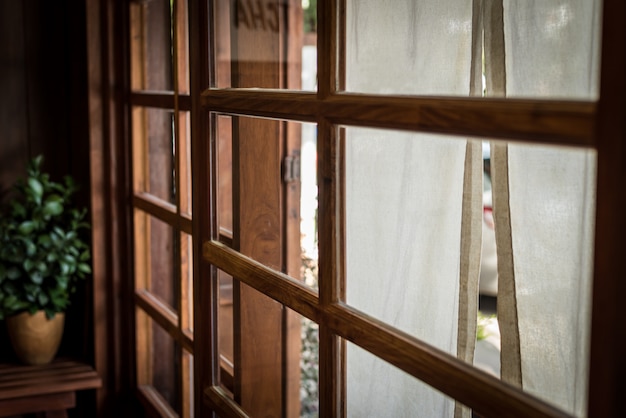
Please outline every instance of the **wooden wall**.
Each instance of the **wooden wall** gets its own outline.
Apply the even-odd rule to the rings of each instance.
[[[64,174],[72,174],[82,186],[76,202],[84,206],[89,205],[89,153],[88,130],[85,15],[85,3],[68,0],[47,1],[27,0],[0,0],[0,193],[3,197],[16,179],[25,175],[26,162],[32,157],[42,153],[45,157],[44,169],[51,173],[53,179],[60,180]],[[75,312],[67,321],[65,334],[60,354],[76,356],[90,362],[93,338],[90,331],[91,293],[85,286],[75,295],[70,313]],[[0,324],[0,361],[11,356],[11,351],[5,343],[4,324]]]

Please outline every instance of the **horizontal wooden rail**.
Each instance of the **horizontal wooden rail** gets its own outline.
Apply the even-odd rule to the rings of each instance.
[[[204,389],[204,402],[208,404],[211,409],[218,413],[219,417],[232,418],[244,418],[249,416],[235,401],[231,399],[225,391],[220,386],[215,386]]]
[[[570,417],[566,413],[488,374],[457,358],[391,326],[343,304],[334,304],[323,311],[323,324],[329,327],[333,333],[357,345],[469,407],[478,414],[487,416]]]
[[[316,292],[301,282],[285,274],[272,269],[250,258],[245,256],[217,241],[208,241],[203,244],[203,256],[205,260],[239,280],[287,306],[297,312],[319,323],[317,300],[318,300]]]
[[[143,310],[170,335],[188,351],[192,354],[194,353],[193,334],[189,332],[181,331],[178,325],[178,315],[168,305],[146,289],[141,289],[136,291],[135,296],[135,303]]]
[[[130,93],[130,104],[136,106],[165,109],[175,109],[175,97],[173,91],[135,91]],[[191,99],[189,95],[178,95],[178,106],[179,110],[187,111],[191,111]]]
[[[349,306],[342,304],[321,305],[315,292],[289,276],[271,269],[216,241],[208,241],[203,244],[204,259],[237,279],[301,314],[330,329],[332,333],[359,346],[471,408],[478,413],[490,416],[508,416],[512,413],[518,416],[549,417],[568,417],[566,413],[480,370],[433,346]]]
[[[314,93],[297,92],[277,90],[243,89],[211,89],[204,91],[200,102],[208,111],[231,114],[253,116],[318,123],[325,119],[337,125],[354,125],[397,130],[405,130],[476,138],[488,140],[511,140],[545,145],[550,144],[594,148],[595,144],[594,134],[596,107],[595,102],[453,97],[447,98],[367,95],[342,93],[321,99]]]
[[[140,192],[133,196],[133,206],[166,223],[175,227],[181,231],[191,235],[192,233],[192,221],[190,217],[178,214],[175,205],[165,201],[149,193]]]

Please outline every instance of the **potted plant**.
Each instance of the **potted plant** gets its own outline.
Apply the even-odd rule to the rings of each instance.
[[[89,247],[80,234],[90,226],[84,221],[86,210],[72,206],[71,199],[77,189],[72,177],[66,176],[62,184],[51,181],[48,174],[41,171],[43,157],[39,156],[29,162],[26,179],[18,180],[0,218],[0,319],[6,319],[8,332],[15,351],[21,360],[30,364],[44,364],[50,362],[58,349],[63,331],[64,313],[69,303],[70,296],[76,289],[76,283],[91,273]]]

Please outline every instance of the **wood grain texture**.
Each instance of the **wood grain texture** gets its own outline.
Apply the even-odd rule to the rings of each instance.
[[[593,133],[596,106],[593,102],[538,101],[515,99],[379,96],[341,93],[319,100],[314,93],[251,89],[211,89],[202,93],[202,104],[209,111],[312,122],[326,119],[335,124],[341,124],[423,132],[458,136],[497,139],[533,143],[591,147],[595,146]]]
[[[103,382],[94,369],[86,364],[66,359],[57,359],[48,365],[40,366],[30,366],[7,364],[0,365],[0,400],[36,395],[41,395],[88,389],[99,388]]]
[[[235,402],[229,396],[220,386],[213,386],[205,389],[203,399],[209,406],[212,410],[219,414],[220,417],[229,418],[244,418],[250,416]]]
[[[320,357],[324,356],[328,364],[319,371],[324,383],[321,396],[333,396],[325,408],[334,414],[342,409],[341,396],[343,387],[340,383],[341,357],[341,345],[337,336],[347,339],[448,395],[457,399],[477,412],[486,416],[526,416],[561,417],[567,415],[543,402],[461,361],[457,358],[392,327],[344,305],[335,303],[327,305],[318,304],[313,292],[292,278],[262,265],[217,242],[205,242],[204,247],[205,260],[238,277],[241,281],[316,322],[320,323]]]
[[[300,281],[276,270],[270,268],[257,261],[238,252],[217,241],[210,241],[203,244],[204,260],[227,272],[252,287],[287,306],[293,310],[319,323],[316,293]]]
[[[174,339],[184,348],[192,354],[194,353],[193,334],[182,331],[178,324],[178,315],[165,303],[156,296],[146,290],[138,290],[135,295],[136,304],[149,315],[151,319],[157,323]]]
[[[175,100],[178,100],[178,110],[187,111],[191,110],[191,97],[187,94],[180,94],[175,98],[174,92],[168,91],[149,91],[144,90],[140,91],[134,91],[130,93],[129,98],[130,105],[137,106],[166,109],[175,109]]]
[[[179,416],[162,396],[154,387],[148,386],[139,386],[137,389],[137,393],[140,401],[144,407],[148,416],[156,416],[164,418],[178,418]]]
[[[155,196],[148,193],[136,193],[133,198],[133,206],[162,221],[174,227],[179,230],[188,234],[192,234],[192,221],[188,214],[179,215],[174,204],[164,201]]]

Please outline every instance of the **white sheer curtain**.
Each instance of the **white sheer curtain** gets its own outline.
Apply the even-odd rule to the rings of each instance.
[[[346,303],[471,363],[475,328],[476,270],[482,197],[479,149],[458,138],[347,127],[345,131]],[[513,97],[593,99],[597,94],[600,0],[393,0],[353,0],[347,2],[346,50],[346,89],[352,92],[465,96],[479,93],[477,78],[483,76],[476,65],[484,56],[487,94]],[[590,151],[497,143],[493,157],[494,204],[499,263],[498,315],[502,334],[502,378],[576,415],[584,415],[586,403],[595,182],[595,154]],[[349,416],[440,417],[463,413],[453,401],[355,346],[347,345],[347,411]]]
[[[508,178],[512,258],[500,261],[513,263],[516,306],[502,306],[503,309],[516,309],[518,330],[501,325],[503,341],[512,333],[519,332],[520,382],[524,390],[539,396],[571,413],[582,416],[586,411],[587,379],[595,190],[595,152],[586,150],[508,145],[508,161],[494,161],[494,166],[508,165]],[[599,0],[525,1],[504,0],[504,26],[506,57],[506,95],[510,97],[535,97],[592,99],[597,97],[599,37]],[[501,189],[503,179],[494,174],[495,194]],[[495,207],[496,231],[502,224],[502,214]],[[502,363],[509,361],[509,353],[503,349]]]
[[[459,310],[462,206],[466,141],[426,135],[346,127],[346,245],[347,303],[456,356]],[[419,2],[407,0],[354,0],[347,4],[347,61],[346,86],[349,91],[377,93],[445,94],[469,95],[471,56],[471,3],[454,0]],[[454,401],[360,349],[349,345],[347,351],[347,416],[426,417],[452,416],[454,410]]]

